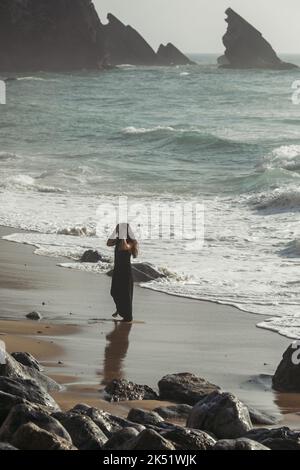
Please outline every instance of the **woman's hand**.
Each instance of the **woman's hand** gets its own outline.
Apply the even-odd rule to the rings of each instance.
[[[112,247],[116,246],[117,241],[115,240],[117,239],[108,239],[107,244],[108,247]]]
[[[120,243],[119,250],[122,251],[130,251],[132,250],[132,246],[130,242],[129,244],[126,239],[122,239],[121,241],[120,239]]]

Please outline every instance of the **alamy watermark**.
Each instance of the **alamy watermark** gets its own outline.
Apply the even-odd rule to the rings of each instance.
[[[5,105],[6,103],[6,85],[5,81],[1,80],[0,81],[0,105]]]
[[[131,202],[126,196],[121,196],[110,203],[99,204],[97,212],[97,227],[96,232],[98,237],[102,239],[107,239],[108,237],[125,239],[129,237],[141,240],[178,240],[197,241],[204,242],[204,205],[197,202],[145,202],[141,203]],[[111,233],[116,226],[118,232]]]
[[[2,365],[6,364],[6,347],[4,342],[0,340],[0,365]]]
[[[296,365],[300,365],[300,340],[296,340],[298,341],[293,342],[291,346],[295,351],[294,352],[292,355],[291,359],[293,364]]]
[[[299,105],[300,103],[300,80],[295,80],[292,84],[292,90],[294,90],[292,96],[292,103],[295,105]]]

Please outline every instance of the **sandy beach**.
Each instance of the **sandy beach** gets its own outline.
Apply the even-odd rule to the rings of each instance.
[[[64,391],[55,394],[55,398],[65,410],[80,402],[90,404],[125,416],[130,406],[142,406],[149,409],[158,406],[157,402],[110,404],[101,399],[104,385],[114,378],[125,378],[134,382],[156,387],[159,379],[165,374],[188,371],[201,376],[235,394],[247,404],[277,416],[292,427],[299,427],[300,419],[296,414],[300,408],[300,399],[298,395],[279,394],[271,390],[271,377],[290,341],[276,334],[256,328],[256,324],[262,317],[244,313],[236,309],[216,304],[175,297],[136,287],[134,305],[135,321],[131,326],[111,321],[113,306],[109,293],[110,279],[104,275],[98,275],[57,267],[58,259],[34,256],[32,247],[1,240],[0,282],[1,288],[1,320],[0,325],[1,339],[5,341],[8,351],[28,351],[37,357],[45,368],[46,373],[65,386]],[[40,322],[29,321],[24,316],[34,310],[38,311],[44,316]],[[11,229],[1,228],[0,236],[10,233]]]

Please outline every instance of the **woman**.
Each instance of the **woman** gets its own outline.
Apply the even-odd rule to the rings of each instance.
[[[122,317],[124,322],[131,322],[133,318],[132,315],[133,287],[133,281],[131,263],[131,255],[135,258],[138,256],[138,244],[132,234],[129,224],[119,224],[107,242],[107,246],[111,247],[115,246],[115,261],[111,289],[111,295],[113,298],[116,305],[116,311],[113,315],[113,318]]]

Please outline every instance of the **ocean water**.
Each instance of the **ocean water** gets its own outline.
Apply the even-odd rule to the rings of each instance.
[[[197,66],[167,68],[123,66],[105,73],[91,73],[18,75],[18,80],[7,83],[7,105],[0,108],[0,224],[16,228],[9,240],[35,245],[37,254],[49,256],[67,256],[65,267],[104,272],[110,267],[110,261],[91,266],[75,263],[87,248],[96,248],[108,257],[112,255],[96,233],[98,204],[114,202],[119,195],[127,195],[132,202],[186,202],[203,203],[205,208],[205,244],[180,241],[141,241],[141,259],[150,262],[167,274],[165,279],[144,286],[172,294],[234,305],[244,311],[263,314],[260,326],[292,338],[300,338],[300,107],[292,103],[292,83],[300,78],[300,70],[284,71],[234,71],[217,69],[215,55],[196,55]],[[300,65],[300,56],[293,56],[285,58]],[[23,234],[18,229],[31,230]]]

